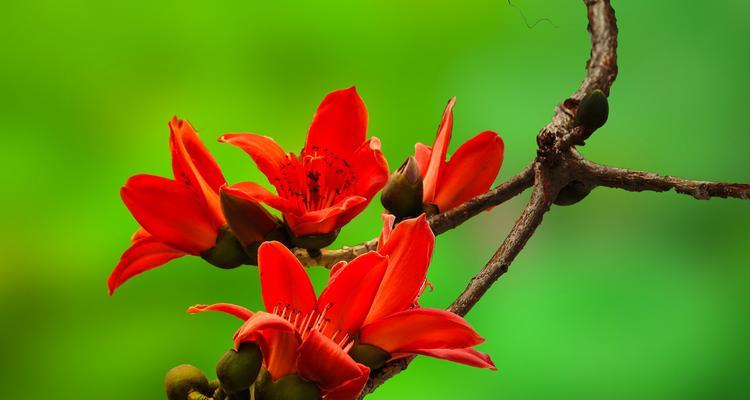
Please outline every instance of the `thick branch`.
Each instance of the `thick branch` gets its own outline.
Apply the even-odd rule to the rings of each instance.
[[[686,194],[700,200],[707,200],[713,197],[730,198],[737,198],[750,201],[750,184],[726,183],[691,180],[670,176],[664,176],[653,173],[605,166],[581,158],[577,162],[582,168],[583,178],[596,185],[622,189],[630,191],[653,191],[660,192],[674,190],[679,193]]]
[[[551,201],[545,191],[543,182],[544,178],[541,168],[537,168],[536,175],[536,182],[529,201],[521,215],[502,244],[485,266],[471,281],[463,292],[447,310],[462,316],[466,315],[493,284],[506,272],[515,258],[524,247],[542,221],[544,214],[550,209]]]

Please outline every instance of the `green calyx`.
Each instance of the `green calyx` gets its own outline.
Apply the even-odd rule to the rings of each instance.
[[[350,349],[349,354],[352,359],[368,367],[372,370],[382,367],[391,357],[389,353],[382,349],[376,346],[365,344],[361,344],[357,343]]]
[[[316,384],[305,380],[297,375],[293,374],[285,376],[275,381],[272,380],[269,374],[264,374],[265,378],[258,381],[255,386],[255,398],[265,400],[321,400],[321,395],[320,390]]]
[[[217,364],[216,369],[216,373],[222,387],[228,394],[232,394],[246,390],[255,382],[262,364],[262,355],[258,346],[254,343],[247,342],[240,345],[239,350],[230,349],[223,355]]]
[[[609,109],[607,96],[601,90],[597,89],[586,94],[577,107],[575,117],[575,122],[577,126],[582,126],[585,130],[583,140],[587,138],[597,129],[604,125],[608,118]]]
[[[211,389],[207,378],[199,369],[191,365],[181,365],[172,369],[166,374],[164,383],[165,391],[169,400],[177,400],[196,399],[207,398],[211,393]]]
[[[560,206],[564,206],[576,204],[584,198],[591,192],[592,188],[581,181],[572,181],[561,189],[553,203]]]
[[[214,247],[201,253],[201,257],[213,265],[223,269],[231,269],[250,262],[251,261],[245,251],[244,247],[229,228],[228,226],[224,226],[219,230]]]
[[[419,167],[414,157],[410,156],[406,160],[396,171],[391,174],[381,194],[381,203],[386,210],[400,220],[406,218],[415,217],[422,213],[423,183]]]

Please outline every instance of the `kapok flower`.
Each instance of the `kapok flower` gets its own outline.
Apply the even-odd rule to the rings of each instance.
[[[219,189],[227,183],[216,162],[200,140],[196,132],[188,122],[175,117],[169,122],[170,134],[170,146],[174,179],[142,174],[129,178],[121,190],[121,198],[141,226],[131,239],[132,244],[124,253],[107,281],[110,294],[126,281],[134,276],[162,265],[173,259],[187,255],[202,255],[220,267],[238,266],[245,254],[233,234],[225,228],[226,221],[221,211]],[[259,216],[264,219],[268,227],[273,225],[272,215]],[[210,250],[221,247],[222,254],[215,254]]]
[[[439,212],[445,212],[488,190],[494,181],[502,165],[504,153],[504,143],[498,134],[492,131],[485,131],[478,134],[461,145],[452,156],[450,160],[446,162],[446,156],[452,132],[453,120],[452,109],[455,103],[454,97],[448,103],[438,129],[437,136],[432,147],[419,143],[415,144],[415,157],[420,169],[423,180],[423,200],[425,204],[437,206]]]
[[[234,336],[235,348],[246,342],[256,342],[263,352],[264,366],[274,382],[293,376],[295,382],[306,382],[317,387],[322,398],[336,400],[354,399],[358,396],[367,381],[369,370],[366,366],[356,363],[347,353],[353,344],[354,339],[350,334],[361,324],[370,308],[371,303],[383,277],[387,263],[386,258],[374,252],[363,255],[342,268],[317,299],[311,283],[303,267],[291,252],[279,242],[266,242],[259,247],[258,256],[262,293],[266,310],[254,313],[242,307],[229,304],[202,305],[191,307],[187,312],[220,311],[233,315],[245,321]]]
[[[416,300],[425,289],[427,271],[432,255],[435,238],[424,214],[417,218],[405,220],[394,227],[395,218],[391,215],[383,214],[384,226],[379,238],[377,253],[389,259],[386,272],[363,325],[356,334],[358,341],[350,353],[356,359],[375,369],[386,361],[412,354],[420,354],[481,368],[496,369],[489,356],[471,348],[483,341],[463,318],[446,310],[419,308]],[[338,272],[334,270],[332,276]]]
[[[388,176],[388,165],[380,149],[380,141],[375,136],[366,141],[367,119],[367,109],[353,87],[328,94],[318,108],[309,130],[305,146],[300,155],[285,152],[272,138],[250,133],[231,133],[223,135],[219,140],[235,145],[249,154],[277,191],[276,196],[255,182],[238,183],[227,188],[228,193],[260,201],[282,212],[290,231],[297,237],[330,235],[328,241],[332,242],[337,231],[365,208],[372,198],[384,185]],[[311,247],[319,248],[331,243],[319,242]],[[295,243],[304,248],[306,243]]]

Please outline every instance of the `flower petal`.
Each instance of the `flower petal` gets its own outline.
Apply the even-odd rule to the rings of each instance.
[[[134,236],[132,244],[122,255],[120,261],[112,272],[107,283],[110,296],[116,289],[129,279],[148,270],[161,266],[173,259],[186,255],[186,253],[172,248],[159,241],[141,229],[138,230]]]
[[[316,154],[327,155],[332,154],[347,160],[361,144],[365,141],[368,117],[366,108],[355,87],[351,88],[335,91],[327,95],[317,109],[308,133],[304,153],[311,155]]]
[[[416,308],[399,312],[377,320],[363,327],[360,333],[360,343],[374,345],[392,354],[399,353],[411,353],[417,350],[448,349],[464,348],[474,346],[484,341],[469,324],[461,317],[448,311],[424,308]]]
[[[169,123],[170,133],[170,147],[172,154],[172,164],[175,180],[189,187],[204,200],[206,205],[210,211],[210,215],[218,223],[224,223],[218,200],[218,192],[220,187],[226,184],[226,180],[214,158],[208,151],[189,122],[174,117]]]
[[[319,297],[317,309],[321,310],[326,307],[330,307],[326,313],[326,318],[330,321],[326,326],[326,334],[330,336],[347,334],[351,337],[358,331],[368,313],[383,278],[388,262],[387,258],[375,252],[370,252],[357,257],[346,265],[339,268]]]
[[[296,205],[287,200],[272,193],[260,185],[254,182],[241,182],[230,186],[226,186],[221,189],[229,195],[249,200],[262,202],[275,209],[285,214],[298,215],[302,212]]]
[[[373,303],[371,310],[365,322],[369,323],[391,314],[412,307],[420,293],[425,281],[434,246],[434,236],[424,214],[417,218],[409,219],[399,223],[389,236],[387,241],[379,248],[378,252],[389,257],[388,266],[382,283]]]
[[[420,169],[420,174],[424,177],[427,171],[430,164],[430,160],[432,152],[432,148],[422,143],[415,143],[415,153],[414,157]]]
[[[424,194],[423,198],[425,203],[433,203],[435,197],[437,185],[440,179],[439,177],[442,166],[444,164],[452,133],[453,119],[452,109],[455,103],[455,97],[452,97],[448,103],[445,109],[430,156],[429,164],[426,171],[423,176],[423,186]]]
[[[502,165],[504,154],[504,143],[497,133],[490,131],[485,131],[468,140],[453,154],[450,160],[442,170],[434,201],[442,212],[452,209],[470,199],[487,191],[493,183]]]
[[[292,325],[284,319],[275,315],[261,311],[256,313],[241,326],[234,336],[235,350],[244,342],[254,342],[258,344],[262,352],[265,366],[275,381],[287,375],[297,371],[298,350],[300,343]]]
[[[337,388],[346,382],[361,377],[361,371],[357,363],[333,341],[316,330],[312,330],[305,338],[299,348],[299,358],[297,362],[297,368],[301,376],[310,381],[317,383],[322,390],[326,391]]]
[[[386,160],[381,150],[381,144],[379,138],[372,137],[359,147],[355,153],[351,163],[353,174],[358,178],[353,193],[364,197],[370,200],[386,184],[389,174],[389,168]]]
[[[494,370],[498,370],[489,355],[470,348],[463,348],[461,349],[450,349],[414,350],[413,353],[447,360],[474,367]]]
[[[338,387],[326,392],[325,397],[326,400],[349,400],[358,398],[365,386],[368,380],[370,372],[369,368],[361,364],[357,364],[360,370],[360,374],[359,376],[344,383]]]
[[[226,303],[218,303],[210,305],[196,305],[191,307],[186,311],[190,314],[195,314],[208,311],[212,311],[221,312],[232,315],[236,317],[245,321],[249,319],[254,315],[251,311],[244,307],[232,304]]]
[[[299,216],[285,215],[287,223],[290,228],[296,236],[326,234],[334,231],[340,228],[347,223],[362,211],[367,206],[368,200],[360,196],[350,196],[341,200],[332,206],[318,210],[307,212]]]
[[[151,234],[160,241],[175,249],[196,255],[212,247],[215,243],[217,233],[222,224],[210,217],[205,205],[189,188],[175,181],[165,178],[149,175],[136,175],[129,179],[121,190],[121,196],[125,204],[138,222]]]
[[[390,236],[394,229],[395,221],[395,216],[386,212],[382,212],[381,218],[383,221],[383,227],[379,236],[378,241],[378,251],[381,251],[385,243],[389,240]]]
[[[284,151],[272,138],[266,136],[250,133],[229,133],[221,136],[218,140],[238,147],[245,151],[253,159],[260,171],[264,173],[271,184],[278,188],[279,183],[277,179],[281,178],[281,168],[288,159],[288,155]]]
[[[316,296],[312,285],[303,267],[296,257],[281,243],[273,241],[263,243],[258,250],[258,262],[263,298],[267,311],[271,312],[277,306],[281,309],[288,306],[295,311],[306,315],[316,307]]]

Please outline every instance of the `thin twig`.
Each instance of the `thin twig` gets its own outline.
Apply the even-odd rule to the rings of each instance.
[[[487,192],[471,199],[459,206],[446,212],[434,215],[429,220],[433,232],[438,235],[456,227],[487,209],[501,204],[516,196],[534,184],[533,162],[507,181]],[[322,266],[330,268],[339,261],[349,261],[360,255],[376,249],[377,245],[377,238],[354,246],[348,246],[335,250],[322,250],[319,257],[311,257],[304,249],[295,249],[294,253],[304,266]]]

